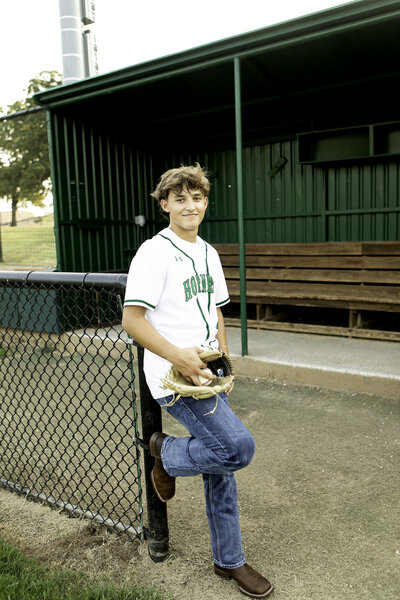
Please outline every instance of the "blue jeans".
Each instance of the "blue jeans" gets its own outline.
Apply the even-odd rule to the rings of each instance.
[[[237,499],[237,490],[234,472],[248,465],[252,459],[255,449],[255,444],[251,434],[229,407],[227,394],[219,394],[216,412],[208,414],[216,405],[216,396],[207,399],[197,400],[191,397],[182,397],[170,407],[163,406],[172,400],[172,396],[157,399],[158,403],[170,414],[186,427],[192,436],[175,438],[171,436],[166,437],[162,446],[161,458],[165,470],[172,476],[190,476],[202,474],[203,478],[206,503],[206,511],[209,523],[214,563],[225,568],[238,568],[246,562],[242,546]]]

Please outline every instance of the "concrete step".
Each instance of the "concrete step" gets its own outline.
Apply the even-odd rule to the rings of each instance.
[[[373,393],[400,399],[400,343],[384,341],[342,338],[334,336],[316,335],[275,331],[248,330],[248,356],[241,357],[241,328],[227,327],[227,334],[230,350],[238,374],[247,376],[269,378],[313,385],[342,390]]]

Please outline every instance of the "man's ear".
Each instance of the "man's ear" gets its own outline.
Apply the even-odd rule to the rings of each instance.
[[[168,201],[164,199],[161,199],[160,201],[160,205],[163,210],[168,213],[169,212]]]
[[[206,210],[208,206],[208,198],[209,197],[205,196],[205,206]]]

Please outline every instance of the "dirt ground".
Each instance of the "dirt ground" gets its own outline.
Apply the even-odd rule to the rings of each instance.
[[[268,577],[275,586],[274,598],[282,600],[313,600],[356,599],[398,600],[400,593],[400,547],[398,502],[400,455],[399,400],[365,394],[349,393],[269,381],[243,378],[238,380],[230,404],[253,434],[257,448],[252,464],[237,474],[243,538],[248,562]],[[221,580],[213,574],[207,521],[205,515],[201,477],[178,479],[177,495],[168,505],[170,536],[170,558],[164,563],[154,564],[149,558],[146,546],[93,526],[88,521],[75,519],[0,489],[0,535],[11,541],[31,556],[47,563],[85,571],[94,576],[106,576],[120,583],[143,583],[156,586],[167,595],[179,600],[229,600],[243,597],[234,583]],[[164,430],[177,436],[185,431],[167,415],[164,419]]]

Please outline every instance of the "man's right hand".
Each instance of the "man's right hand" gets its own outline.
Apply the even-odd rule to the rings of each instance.
[[[202,361],[199,356],[205,350],[197,347],[190,347],[188,348],[179,349],[179,350],[173,360],[173,364],[186,379],[188,382],[198,386],[202,385],[199,379],[199,375],[211,380],[215,379],[215,375],[202,370],[207,368],[207,364]]]

